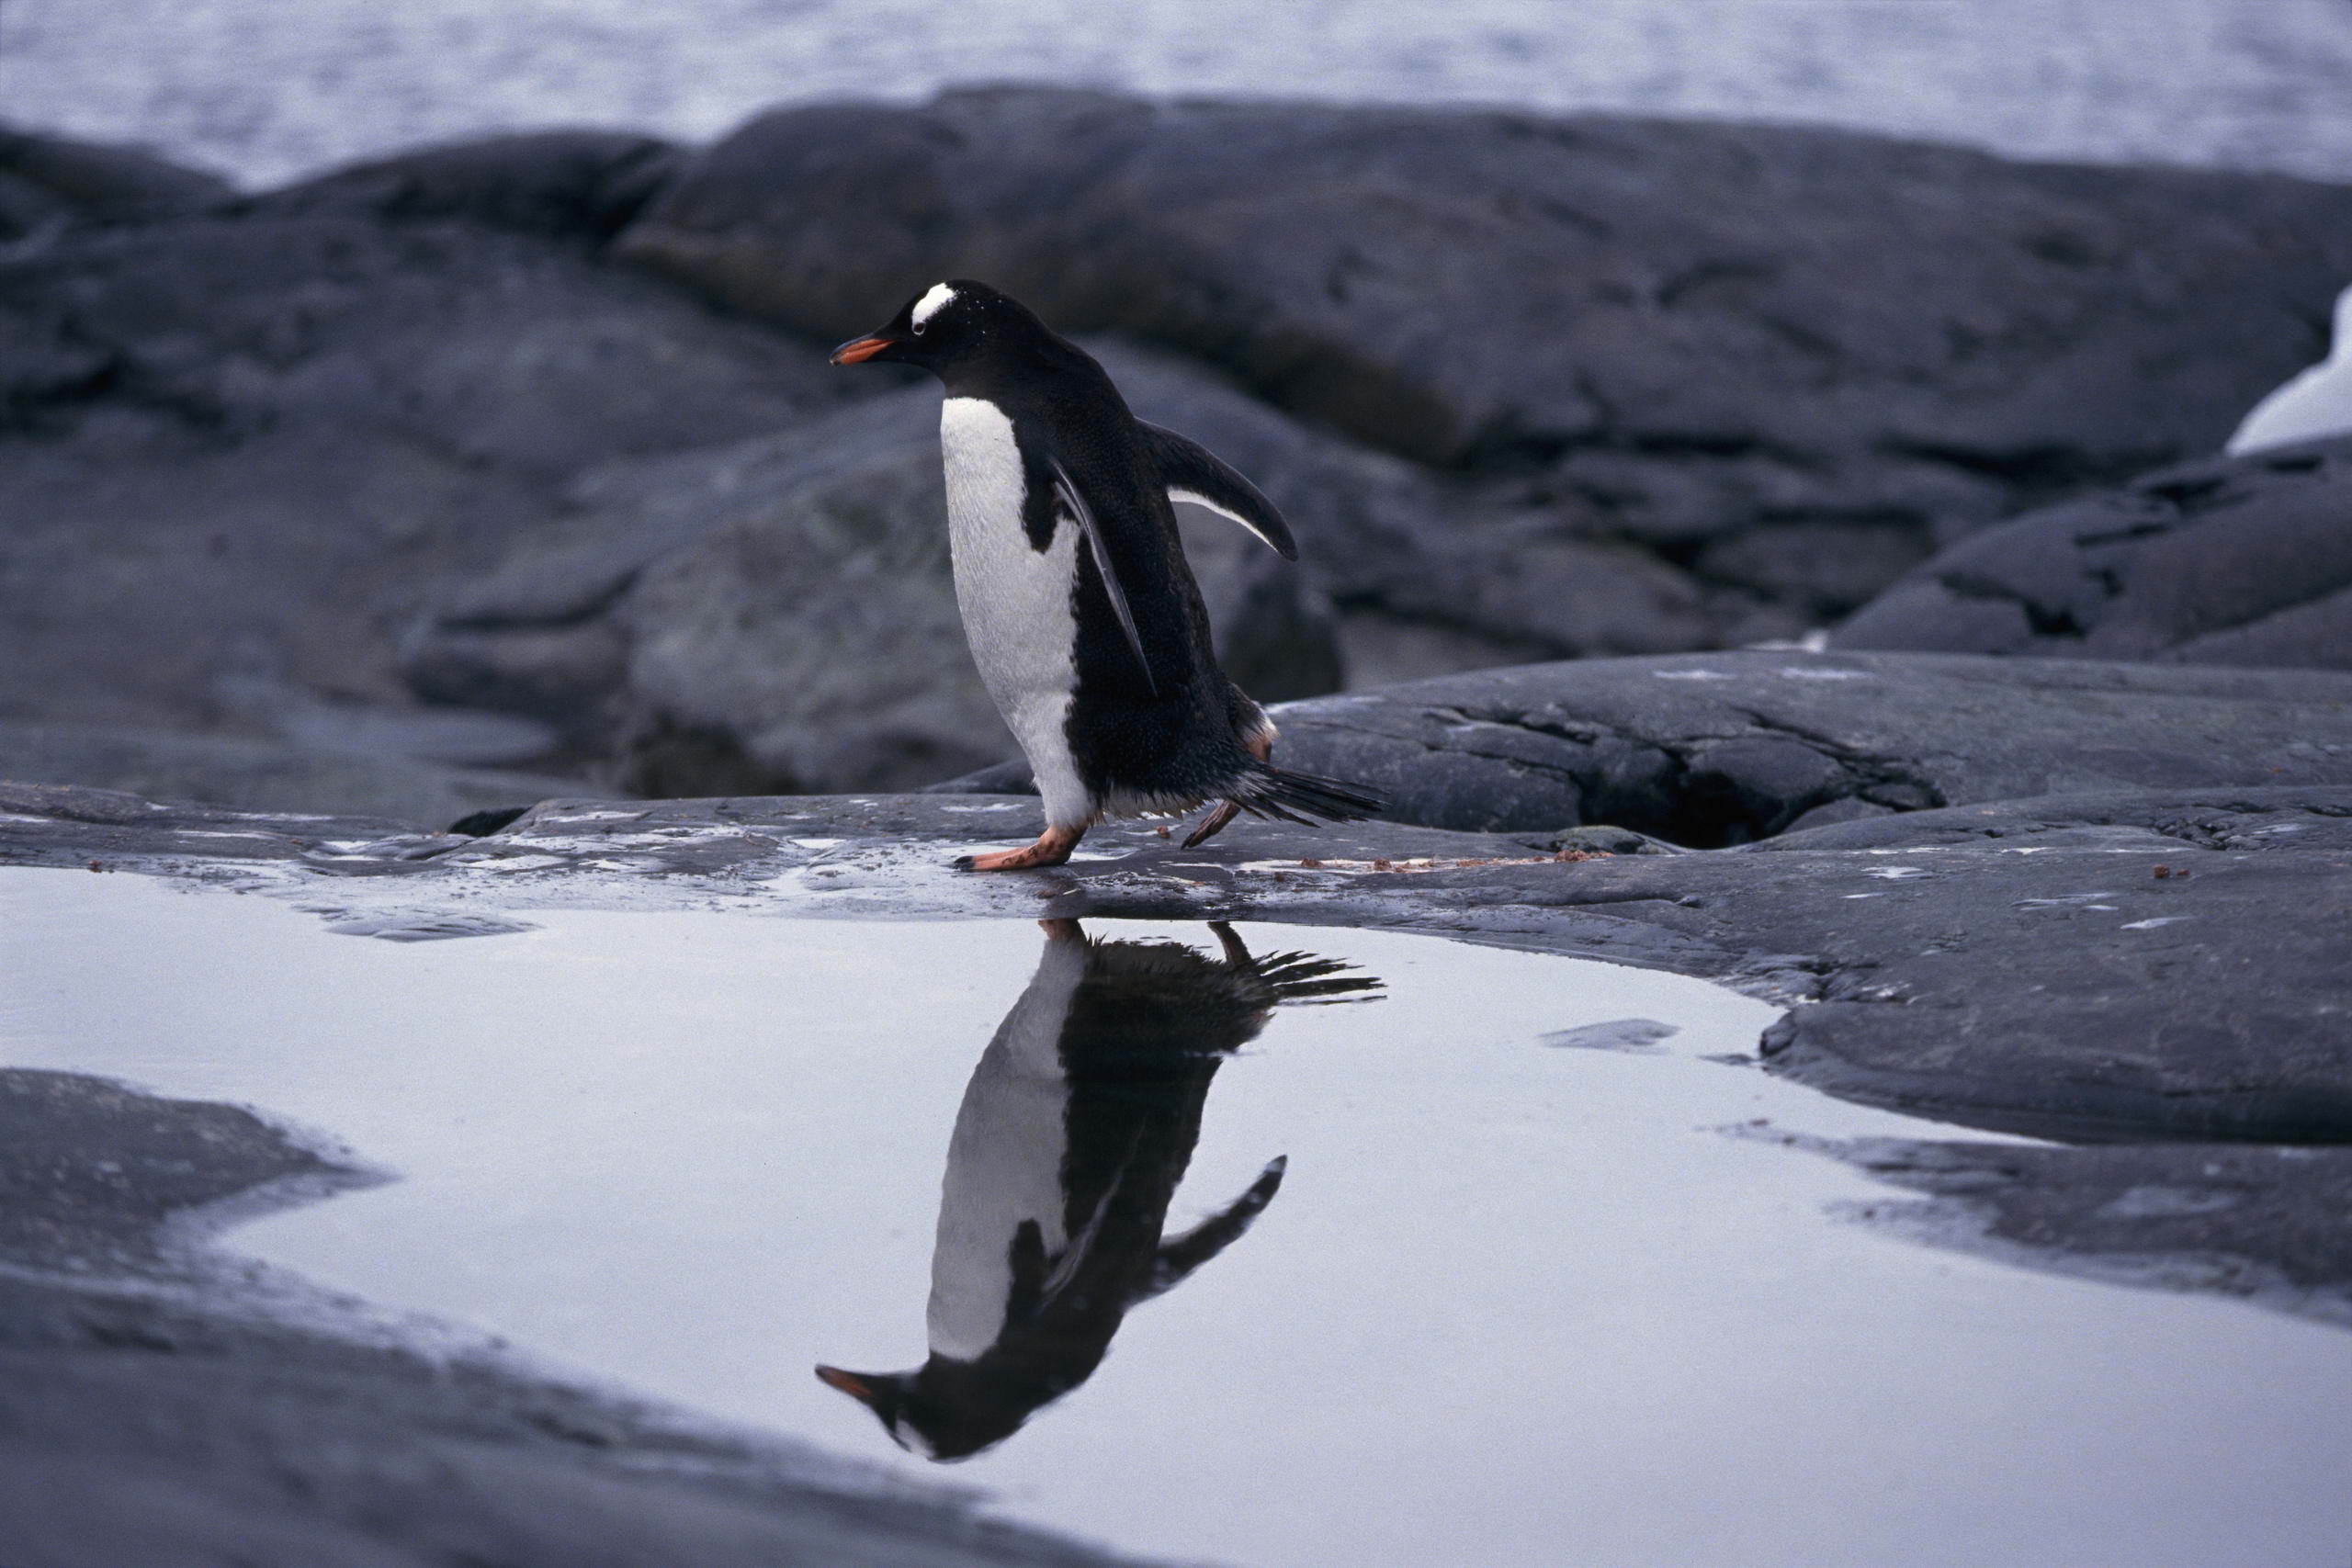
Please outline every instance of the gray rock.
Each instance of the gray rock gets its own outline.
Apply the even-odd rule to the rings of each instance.
[[[2352,1255],[2339,1217],[2352,1202],[2352,1151],[2301,1148],[2228,1148],[2204,1145],[2075,1148],[1879,1139],[1838,1143],[1790,1139],[1850,1164],[1879,1180],[1928,1195],[1928,1201],[1866,1201],[1849,1208],[1860,1219],[1929,1242],[2115,1283],[2214,1292],[2344,1325],[2352,1324]]]
[[[1838,629],[1832,640],[1838,648],[1920,649],[2256,666],[2352,669],[2352,439],[2339,439],[2163,469],[2115,491],[2029,513],[1957,544],[1882,593]]]
[[[2352,676],[2315,671],[2256,671],[1944,656],[1748,652],[1543,665],[1450,677],[1288,705],[1280,711],[1279,762],[1372,784],[1396,819],[1459,829],[1521,831],[1604,822],[1699,848],[1766,839],[1816,813],[1894,812],[2089,788],[2352,783]]]
[[[2321,350],[2327,303],[2352,268],[2352,191],[2260,175],[2040,164],[1821,129],[1289,103],[1148,102],[1101,94],[1008,87],[950,93],[925,106],[822,104],[770,112],[699,154],[616,243],[617,251],[730,307],[827,336],[867,329],[927,280],[982,276],[1027,299],[1064,330],[1117,330],[1206,359],[1288,412],[1405,457],[1523,477],[1525,501],[1572,527],[1643,543],[1676,564],[1752,528],[1801,530],[1751,547],[1716,549],[1705,569],[1758,598],[1795,578],[1786,612],[1826,615],[1852,605],[1934,546],[2040,499],[2218,446],[2247,403]]]
[[[2179,791],[2086,791],[1983,803],[1799,829],[1747,848],[1749,852],[1973,847],[2001,840],[2005,848],[2106,847],[2162,850],[2177,843],[2202,850],[2258,850],[2288,843],[2301,851],[2352,851],[2352,796],[2340,789],[2263,786]]]
[[[226,202],[234,193],[226,180],[169,161],[143,149],[17,131],[0,126],[0,242],[16,240],[70,225],[134,222],[193,214]]]
[[[420,149],[334,170],[250,199],[243,209],[275,216],[328,216],[395,220],[453,219],[550,237],[603,242],[631,220],[680,164],[681,152],[661,139],[623,131],[567,130],[513,134]]]
[[[423,604],[542,525],[571,475],[595,463],[773,431],[854,394],[854,378],[829,372],[815,347],[711,315],[640,276],[599,267],[574,246],[446,221],[251,217],[203,219],[81,232],[0,261],[0,515],[9,518],[9,563],[0,577],[0,715],[258,733],[222,683],[255,680],[334,700],[395,706],[412,701],[395,671],[395,649]]]
[[[167,1272],[174,1249],[164,1235],[167,1221],[181,1220],[180,1248],[195,1238],[184,1223],[187,1215],[266,1186],[284,1193],[284,1203],[370,1182],[368,1177],[298,1145],[247,1111],[221,1104],[156,1099],[104,1079],[71,1073],[6,1068],[0,1075],[0,1259],[21,1268],[107,1274]]]
[[[309,813],[387,818],[412,825],[439,828],[477,810],[602,792],[573,779],[493,769],[443,766],[400,756],[340,754],[266,740],[132,728],[0,720],[0,777],[17,784],[89,785],[162,800],[253,812]]]

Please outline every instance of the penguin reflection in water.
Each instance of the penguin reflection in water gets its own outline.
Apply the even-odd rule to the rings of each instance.
[[[942,435],[954,571],[960,611],[979,674],[1030,762],[1044,807],[1046,830],[1031,846],[959,860],[967,870],[1012,870],[1064,863],[1089,826],[1105,817],[1175,813],[1221,802],[1185,843],[1191,848],[1221,829],[1239,812],[1295,822],[1361,820],[1379,803],[1355,785],[1272,767],[1273,724],[1216,663],[1204,606],[1182,552],[1171,503],[1188,501],[1227,516],[1291,560],[1297,549],[1278,512],[1248,480],[1193,441],[1133,417],[1102,366],[1011,299],[982,283],[958,279],[938,284],[910,301],[882,329],[837,347],[832,362],[899,361],[933,370],[945,386]]]
[[[910,1371],[864,1374],[820,1365],[817,1377],[870,1407],[899,1445],[942,1462],[969,1457],[1008,1438],[1037,1409],[1091,1377],[1130,1307],[1171,1289],[1243,1235],[1278,1191],[1286,1161],[1276,1157],[1250,1188],[1200,1224],[1163,1239],[1163,1220],[1195,1145],[1209,1085],[1226,1055],[1259,1034],[1275,1006],[1372,992],[1378,980],[1342,973],[1343,964],[1293,952],[1255,959],[1228,927],[1216,923],[1221,961],[1173,943],[1089,940],[1075,920],[1050,919],[1038,971],[988,1046],[966,1091],[952,1135],[933,1255],[926,1362]]]

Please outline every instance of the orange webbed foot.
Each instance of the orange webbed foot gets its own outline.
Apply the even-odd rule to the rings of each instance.
[[[1083,829],[1048,829],[1035,842],[1019,849],[958,857],[953,863],[956,869],[978,872],[1019,870],[1056,866],[1066,863],[1081,837]]]

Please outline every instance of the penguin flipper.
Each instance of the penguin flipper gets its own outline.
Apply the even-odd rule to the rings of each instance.
[[[1135,1297],[1135,1303],[1148,1300],[1176,1286],[1247,1232],[1278,1190],[1286,1168],[1286,1156],[1272,1159],[1251,1186],[1222,1211],[1185,1232],[1162,1243],[1155,1258],[1150,1277]]]
[[[1240,525],[1287,560],[1298,559],[1298,547],[1280,512],[1250,481],[1197,443],[1161,427],[1137,420],[1148,448],[1158,467],[1170,502],[1199,505]]]
[[[1157,685],[1129,602],[1118,579],[1098,519],[1058,458],[1048,458],[1057,497],[1082,532],[1114,612],[1145,675],[1148,689],[1157,697]]]

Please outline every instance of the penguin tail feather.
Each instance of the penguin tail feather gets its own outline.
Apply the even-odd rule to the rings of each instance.
[[[1363,819],[1379,811],[1384,802],[1363,787],[1347,782],[1255,763],[1250,771],[1226,796],[1250,815],[1311,826],[1323,822],[1351,822]]]

